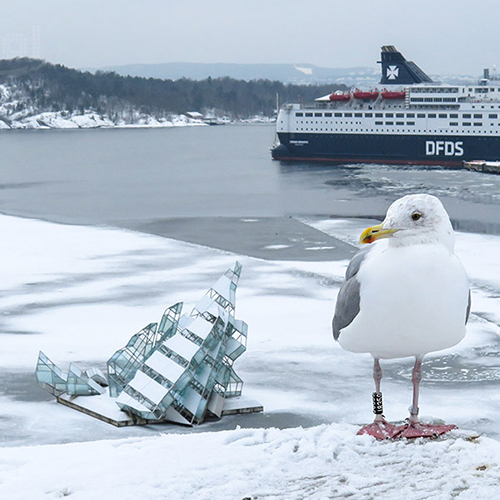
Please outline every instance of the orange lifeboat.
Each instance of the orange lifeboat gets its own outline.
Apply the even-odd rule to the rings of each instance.
[[[357,90],[353,92],[353,96],[355,99],[366,100],[375,100],[379,97],[379,92],[377,91],[363,91]]]
[[[330,101],[335,102],[346,102],[350,100],[351,98],[351,96],[348,92],[347,94],[341,93],[332,93],[330,96]]]
[[[405,99],[405,91],[389,91],[385,90],[381,92],[381,95],[383,99],[393,100],[398,99]]]

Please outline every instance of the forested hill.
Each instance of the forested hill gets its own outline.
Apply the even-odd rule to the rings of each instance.
[[[121,76],[113,72],[83,72],[60,65],[54,65],[44,61],[26,58],[17,58],[9,60],[0,60],[0,119],[10,127],[14,121],[25,120],[43,113],[57,113],[63,117],[93,113],[114,123],[132,123],[136,120],[144,120],[148,117],[158,120],[192,111],[196,111],[213,116],[223,116],[233,119],[245,119],[255,116],[272,117],[276,106],[276,94],[282,102],[301,100],[307,101],[345,87],[337,84],[327,85],[286,85],[278,81],[260,80],[245,81],[228,78],[210,78],[200,81],[187,79],[171,80]]]

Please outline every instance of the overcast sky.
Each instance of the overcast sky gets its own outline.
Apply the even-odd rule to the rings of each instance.
[[[271,63],[309,63],[326,67],[376,66],[381,45],[391,43],[430,74],[481,74],[484,67],[500,66],[500,0],[300,0],[17,0],[13,2],[3,0],[0,4],[0,59],[27,55],[74,67],[98,67],[136,63],[192,62]]]

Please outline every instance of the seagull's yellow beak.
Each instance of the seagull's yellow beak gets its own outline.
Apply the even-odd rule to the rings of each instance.
[[[382,224],[378,224],[380,225],[373,226],[366,229],[360,236],[359,241],[362,244],[366,244],[371,243],[378,239],[385,238],[392,236],[399,229],[384,229]]]

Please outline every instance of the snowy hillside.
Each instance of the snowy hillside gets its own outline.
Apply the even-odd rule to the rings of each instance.
[[[40,106],[35,103],[24,89],[12,84],[0,84],[0,129],[47,129],[54,128],[61,129],[117,127],[125,127],[129,126],[138,127],[165,127],[199,125],[204,125],[203,120],[191,118],[185,115],[168,114],[164,117],[158,118],[126,107],[120,112],[115,112],[111,118],[108,113],[98,113],[91,108],[86,110],[72,111],[65,110],[59,111],[40,111]]]

